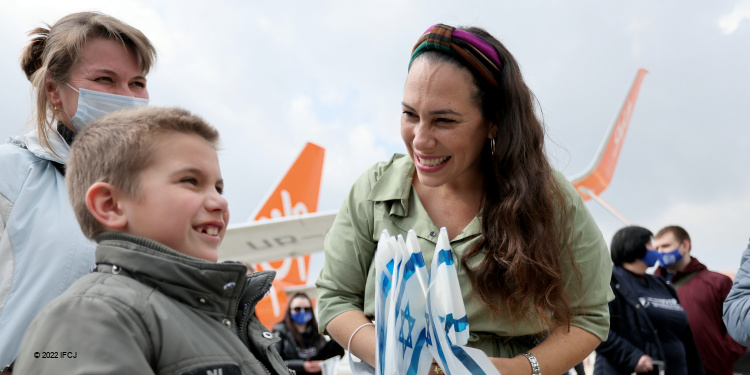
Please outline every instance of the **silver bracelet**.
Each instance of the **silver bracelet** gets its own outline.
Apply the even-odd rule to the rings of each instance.
[[[351,354],[350,347],[351,343],[354,336],[359,330],[367,326],[371,326],[370,325],[374,326],[374,323],[370,322],[368,323],[362,324],[362,325],[355,329],[351,335],[350,336],[347,347],[347,352],[348,350]]]
[[[526,357],[529,361],[531,365],[532,369],[532,375],[541,375],[539,364],[536,358],[533,354],[526,352],[521,354]]]

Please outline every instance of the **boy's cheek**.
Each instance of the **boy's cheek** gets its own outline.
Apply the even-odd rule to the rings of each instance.
[[[229,215],[230,217],[229,211],[226,211],[223,216],[224,222],[224,226],[220,232],[220,239],[221,237],[222,241],[226,233],[228,224],[229,222]]]

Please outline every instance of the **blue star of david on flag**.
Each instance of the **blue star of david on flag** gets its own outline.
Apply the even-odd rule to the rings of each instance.
[[[403,321],[408,327],[408,333],[404,337],[404,324],[401,324],[401,329],[399,332],[399,341],[403,346],[402,356],[405,356],[407,347],[413,349],[412,333],[415,325],[416,319],[411,316],[410,313],[409,304],[407,303],[406,307],[403,311],[402,315],[403,317]]]
[[[483,351],[467,347],[469,333],[469,325],[451,248],[446,229],[441,228],[432,258],[431,268],[428,274],[416,233],[410,230],[405,241],[402,236],[392,237],[385,230],[381,235],[375,256],[376,286],[375,300],[376,346],[376,375],[394,374],[427,375],[434,358],[448,375],[499,374]]]

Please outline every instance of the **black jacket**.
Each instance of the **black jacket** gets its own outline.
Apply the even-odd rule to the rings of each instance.
[[[612,272],[611,288],[616,298],[609,303],[610,315],[610,329],[608,339],[600,344],[596,350],[597,355],[594,371],[595,375],[621,374],[626,375],[632,374],[635,367],[641,356],[646,354],[656,361],[665,359],[664,351],[656,330],[636,296],[632,292],[633,288],[630,284],[638,281],[620,266],[614,266]],[[682,335],[680,339],[685,347],[689,374],[704,375],[703,368],[691,330],[688,328]],[[679,300],[675,291],[671,284],[658,277],[648,274],[644,274],[649,282],[667,289],[674,298]]]
[[[290,369],[295,370],[297,375],[319,374],[321,373],[309,373],[304,370],[303,363],[310,360],[324,360],[335,356],[339,356],[345,354],[343,348],[335,342],[326,340],[324,336],[313,330],[311,325],[308,325],[302,336],[307,348],[300,347],[295,340],[293,334],[282,321],[274,327],[273,332],[281,339],[275,344],[277,350],[283,359],[285,363]]]

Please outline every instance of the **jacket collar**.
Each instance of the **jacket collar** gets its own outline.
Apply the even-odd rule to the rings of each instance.
[[[145,238],[122,233],[107,232],[97,236],[96,260],[98,271],[116,274],[123,274],[156,289],[167,296],[193,308],[201,310],[210,315],[235,316],[240,298],[247,283],[260,288],[257,293],[261,298],[269,288],[274,277],[275,272],[259,272],[246,276],[246,266],[238,262],[215,263],[185,255],[155,241]]]
[[[411,158],[404,154],[394,154],[390,161],[385,166],[366,199],[372,202],[387,202],[390,206],[389,216],[391,215],[393,224],[406,232],[413,228],[419,237],[434,243],[438,238],[430,233],[436,233],[440,231],[429,218],[420,200],[416,198],[416,193],[412,186],[415,170],[415,166]],[[481,212],[476,216],[461,233],[455,234],[451,241],[459,241],[467,238],[471,238],[481,235]],[[415,199],[410,199],[413,193]]]
[[[57,130],[49,132],[49,141],[51,146],[57,155],[52,153],[43,147],[40,140],[36,128],[26,133],[10,138],[10,143],[26,149],[39,158],[62,164],[66,164],[69,152],[70,152],[70,147],[63,137],[59,134]]]
[[[630,304],[637,304],[638,302],[637,297],[631,292],[634,288],[633,284],[637,283],[637,276],[632,273],[621,266],[617,266],[613,265],[612,270],[612,279],[616,285],[615,287],[619,289],[619,293],[623,295],[627,299]],[[645,274],[642,276],[648,280],[650,275]]]
[[[379,202],[393,201],[391,207],[390,215],[403,216],[408,216],[409,205],[408,202],[412,187],[411,183],[415,171],[415,167],[411,159],[407,155],[401,154],[394,154],[391,160],[391,166],[384,170],[373,187],[367,198],[368,201]]]
[[[691,260],[685,268],[681,271],[676,272],[670,282],[677,282],[681,278],[689,274],[707,269],[707,267],[695,258],[691,256]],[[661,277],[666,278],[668,271],[660,265],[654,273]]]
[[[620,283],[629,283],[634,277],[632,273],[621,266],[613,265],[612,270],[612,279]]]

